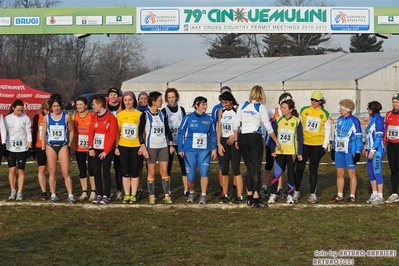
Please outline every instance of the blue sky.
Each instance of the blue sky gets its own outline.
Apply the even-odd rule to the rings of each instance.
[[[147,48],[146,56],[148,61],[155,60],[170,63],[185,59],[207,59],[206,50],[200,37],[196,35],[186,34],[173,34],[153,35],[149,34],[140,36]],[[166,7],[170,6],[177,7],[202,6],[206,7],[211,6],[273,6],[275,0],[204,0],[198,0],[194,1],[190,0],[149,0],[145,1],[131,0],[92,0],[88,1],[76,0],[64,0],[60,7],[119,7],[123,6],[132,7]],[[328,6],[347,7],[399,7],[399,0],[327,0]],[[349,51],[350,35],[332,35],[332,46],[340,46]],[[389,39],[384,41],[383,49],[388,51],[399,50],[399,36],[397,35]],[[90,38],[97,38],[94,35]]]

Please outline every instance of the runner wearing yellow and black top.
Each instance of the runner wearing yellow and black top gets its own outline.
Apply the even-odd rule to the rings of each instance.
[[[320,160],[325,154],[330,140],[331,130],[330,115],[328,111],[324,109],[325,100],[322,93],[319,91],[314,91],[311,95],[310,99],[311,101],[311,105],[303,107],[300,112],[300,117],[302,121],[304,138],[303,156],[303,160],[297,163],[295,188],[294,197],[294,201],[299,201],[299,192],[301,183],[307,160],[310,159],[309,168],[310,194],[308,201],[313,204],[318,203],[317,197],[315,193],[318,179],[318,169]]]
[[[144,132],[146,119],[144,113],[137,110],[137,101],[134,93],[130,91],[126,91],[122,97],[122,109],[124,110],[117,114],[118,131],[115,150],[115,155],[119,156],[122,168],[123,178],[123,187],[125,194],[122,203],[136,203],[137,199],[136,195],[139,182],[139,171],[140,155],[142,155],[146,158],[148,158],[148,153],[144,143],[143,132]]]
[[[301,122],[293,100],[289,99],[282,102],[280,105],[282,115],[272,122],[273,128],[277,134],[277,139],[281,145],[281,149],[276,149],[275,143],[271,142],[271,146],[272,156],[275,158],[274,163],[274,176],[271,182],[271,194],[268,203],[275,203],[277,199],[277,188],[278,182],[287,166],[288,189],[287,203],[294,204],[294,200],[293,195],[295,187],[295,167],[296,161],[302,161],[303,143],[303,131]]]

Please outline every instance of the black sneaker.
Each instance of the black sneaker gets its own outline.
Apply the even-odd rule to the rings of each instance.
[[[223,192],[221,192],[218,198],[220,202],[222,200],[224,196]]]
[[[138,189],[137,191],[137,195],[136,196],[138,200],[144,199],[143,198],[143,190],[142,189]]]
[[[242,195],[241,197],[237,196],[233,201],[230,202],[233,204],[243,204],[244,202],[243,197],[242,199]]]
[[[268,205],[265,203],[259,202],[255,204],[254,203],[253,208],[268,208]]]
[[[356,203],[356,199],[353,197],[349,197],[347,201],[347,204],[352,204]]]
[[[224,195],[220,201],[219,203],[222,204],[226,204],[228,201],[228,195]]]
[[[344,198],[338,195],[336,195],[336,196],[330,199],[329,200],[330,203],[336,203],[343,202]]]
[[[247,199],[247,206],[252,207],[254,204],[253,198],[252,200]]]
[[[42,192],[41,199],[42,200],[47,200],[47,192]]]
[[[277,192],[277,194],[276,195],[281,198],[286,198],[286,195],[284,193],[282,188],[280,188]]]
[[[189,191],[185,191],[187,192],[183,192],[183,197],[187,199],[189,194]]]

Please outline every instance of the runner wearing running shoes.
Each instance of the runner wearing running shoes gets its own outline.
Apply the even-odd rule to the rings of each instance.
[[[91,202],[94,204],[107,204],[110,202],[111,186],[111,175],[110,171],[112,160],[115,154],[114,150],[115,148],[115,143],[118,131],[118,128],[115,116],[106,108],[106,101],[104,97],[99,95],[93,96],[93,108],[95,113],[91,121],[90,126],[88,143],[89,147],[89,154],[92,158],[92,162],[94,166],[94,175],[97,195],[96,199]]]
[[[70,175],[70,147],[73,141],[74,135],[74,126],[70,116],[62,111],[63,109],[63,102],[60,94],[55,94],[51,96],[51,112],[44,116],[42,125],[43,127],[41,140],[42,142],[42,149],[46,152],[49,175],[49,185],[51,194],[50,201],[54,203],[58,201],[58,197],[56,196],[57,166],[57,161],[59,162],[65,185],[68,193],[68,197],[67,199],[69,203],[75,203],[73,192],[73,186],[72,179]]]
[[[39,185],[41,189],[42,194],[41,195],[41,200],[47,200],[48,196],[46,188],[47,187],[46,176],[47,162],[47,158],[45,150],[42,150],[42,146],[41,136],[42,138],[43,124],[42,126],[44,116],[46,116],[49,112],[51,110],[50,99],[45,99],[42,103],[40,112],[33,117],[32,128],[32,147],[35,148],[35,156],[37,161],[38,169],[38,175],[37,173]],[[33,157],[35,160],[34,156]]]
[[[300,188],[306,164],[309,158],[309,174],[310,192],[308,202],[313,204],[318,203],[316,193],[318,178],[318,171],[320,160],[325,154],[330,141],[331,131],[330,115],[328,111],[323,108],[326,101],[320,91],[315,91],[311,94],[310,101],[310,105],[302,108],[300,112],[300,118],[302,122],[304,136],[303,159],[302,161],[298,161],[297,165],[295,183],[294,201],[298,202],[300,193]]]
[[[357,186],[356,169],[356,164],[360,159],[360,155],[362,148],[362,131],[359,119],[355,117],[352,113],[354,111],[355,105],[351,99],[344,99],[339,102],[340,107],[339,111],[341,115],[337,120],[334,132],[334,137],[332,145],[331,158],[335,162],[337,178],[337,188],[338,192],[337,195],[328,201],[331,203],[343,202],[344,198],[343,199],[344,183],[345,183],[344,176],[344,169],[346,168],[349,176],[350,184],[350,195],[347,201],[348,204],[356,203],[355,195]]]
[[[266,107],[264,105],[266,98],[263,88],[257,84],[250,90],[249,100],[241,104],[238,109],[236,115],[233,125],[234,131],[234,139],[236,147],[240,152],[244,160],[247,170],[247,174],[245,180],[248,196],[247,205],[256,208],[264,208],[268,206],[259,200],[259,195],[261,183],[261,172],[263,152],[262,135],[262,129],[261,125],[263,125],[272,139],[276,144],[278,150],[280,146],[270,122]]]
[[[391,187],[392,193],[385,203],[394,203],[399,202],[398,190],[399,178],[399,93],[395,93],[392,98],[392,109],[386,113],[385,120],[385,124],[384,143],[387,148],[387,152],[388,162],[391,173]]]
[[[368,103],[367,109],[370,117],[370,121],[366,129],[366,144],[363,150],[363,155],[365,155],[367,159],[368,174],[369,176],[372,189],[372,193],[370,197],[365,203],[372,204],[380,204],[384,203],[383,192],[383,186],[382,165],[382,160],[385,155],[384,144],[383,146],[384,126],[384,121],[380,114],[380,110],[382,109],[382,105],[377,101],[373,101]]]
[[[237,204],[243,203],[243,180],[240,171],[240,166],[241,156],[239,150],[235,147],[233,124],[238,104],[231,92],[227,91],[219,96],[219,100],[224,107],[218,111],[217,138],[219,158],[222,166],[222,180],[223,196],[219,203],[227,203],[228,199],[228,179],[229,165],[231,161],[231,164],[234,178],[237,190],[236,198],[232,200],[232,203]]]
[[[205,97],[199,96],[194,99],[193,105],[195,111],[185,116],[182,121],[178,134],[178,152],[185,160],[185,164],[189,189],[189,194],[187,200],[188,203],[193,203],[195,198],[195,180],[197,163],[199,166],[199,170],[201,178],[200,182],[201,186],[201,194],[199,204],[206,204],[207,202],[206,193],[209,182],[208,173],[209,175],[210,160],[217,160],[217,150],[216,133],[213,120],[210,116],[206,114],[207,106],[207,100]]]
[[[165,92],[165,101],[167,104],[162,110],[163,115],[168,118],[168,124],[172,134],[173,138],[174,148],[177,153],[177,136],[179,127],[183,118],[186,114],[185,109],[177,103],[179,102],[180,96],[178,92],[175,88],[168,88]],[[187,178],[184,161],[182,157],[177,154],[179,164],[182,177],[183,189],[183,197],[188,198],[188,187]],[[168,169],[168,175],[170,176],[172,168],[173,163],[174,153],[169,154]]]
[[[270,148],[272,140],[266,132],[265,137],[266,162],[265,164],[263,178],[263,183],[261,188],[260,193],[261,198],[266,198],[268,194],[267,190],[267,186],[269,182],[274,162],[274,157],[270,155],[272,153]],[[281,103],[285,100],[292,99],[292,95],[288,92],[284,92],[279,96],[279,100],[278,102],[279,106],[268,111],[268,115],[271,122],[276,121],[276,119],[282,115],[280,107]],[[278,184],[277,195],[282,198],[286,197],[283,191],[283,175],[281,175]]]
[[[281,177],[281,176],[287,166],[288,186],[287,204],[295,204],[293,195],[295,190],[295,167],[297,161],[302,161],[303,143],[303,134],[301,122],[293,100],[289,99],[281,103],[280,108],[282,112],[282,116],[278,117],[272,124],[274,129],[277,133],[277,137],[281,145],[281,149],[277,150],[273,142],[271,145],[272,156],[275,158],[274,163],[274,177],[271,182],[271,194],[268,203],[275,203],[277,196],[277,189],[278,181]]]
[[[88,143],[90,125],[93,114],[92,112],[88,110],[88,102],[87,98],[83,97],[79,97],[76,101],[75,107],[76,105],[77,112],[72,115],[72,120],[74,125],[75,133],[75,143],[74,148],[76,161],[79,169],[79,178],[82,190],[82,194],[79,198],[79,201],[84,201],[88,199],[90,202],[96,199],[96,190],[92,160],[88,153],[89,152]],[[88,189],[88,176],[91,189],[90,195],[89,196]]]
[[[8,175],[11,191],[11,193],[8,199],[13,200],[21,201],[24,199],[22,194],[25,182],[25,168],[27,159],[32,152],[32,142],[31,123],[29,117],[23,113],[24,109],[24,104],[22,100],[18,99],[12,103],[9,114],[4,119],[5,136],[3,136],[5,141],[8,154],[7,158],[9,170]],[[17,180],[18,182],[18,192],[16,189]],[[16,173],[18,173],[18,180],[16,177]]]
[[[118,126],[118,132],[115,145],[115,153],[120,159],[123,175],[123,183],[124,195],[122,203],[131,203],[133,204],[137,202],[137,192],[139,181],[139,172],[140,154],[144,154],[147,159],[148,155],[144,142],[143,134],[145,123],[145,114],[142,112],[137,110],[137,101],[134,93],[130,91],[123,92],[122,101],[122,111],[116,115]]]
[[[145,129],[145,145],[148,150],[149,156],[147,160],[148,175],[147,178],[149,194],[149,204],[156,204],[155,191],[156,164],[158,161],[160,175],[162,179],[162,185],[164,192],[164,202],[168,204],[173,203],[170,194],[170,177],[168,174],[168,166],[169,156],[175,151],[172,133],[171,133],[168,122],[168,118],[160,111],[163,103],[162,96],[160,92],[155,91],[150,93],[148,97],[149,109],[145,111],[146,116]]]

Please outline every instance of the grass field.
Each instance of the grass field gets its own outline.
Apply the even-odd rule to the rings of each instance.
[[[212,163],[207,205],[187,204],[182,196],[182,186],[178,171],[172,173],[172,183],[173,205],[164,205],[159,197],[156,206],[149,206],[145,199],[134,205],[124,205],[115,201],[106,206],[98,206],[87,203],[67,204],[65,187],[62,178],[58,179],[57,186],[60,202],[55,204],[40,201],[40,191],[36,176],[36,164],[28,164],[27,177],[24,193],[25,200],[21,203],[8,202],[9,188],[6,165],[1,165],[0,172],[0,265],[108,265],[112,264],[133,265],[312,265],[313,259],[330,258],[331,253],[357,249],[359,257],[349,254],[337,258],[351,259],[343,262],[356,265],[399,265],[399,260],[396,255],[398,244],[399,204],[373,206],[363,203],[369,196],[369,184],[364,163],[358,166],[358,180],[357,205],[329,204],[327,200],[336,194],[335,169],[326,155],[320,168],[320,178],[317,192],[320,204],[311,205],[306,202],[308,191],[308,174],[306,170],[301,191],[303,197],[297,205],[287,205],[283,200],[265,209],[255,209],[244,206],[218,204],[219,187],[216,172],[217,165]],[[71,171],[74,182],[75,197],[81,194],[76,164],[72,164]],[[370,257],[371,253],[361,253],[373,250],[395,250],[394,256]],[[384,163],[385,188],[383,193],[386,199],[390,194],[390,183],[387,164]],[[158,175],[156,194],[163,194]],[[348,196],[348,182],[346,182],[344,197]],[[199,181],[195,187],[199,193]],[[245,166],[241,167],[245,176]],[[338,260],[330,262],[337,264]]]

